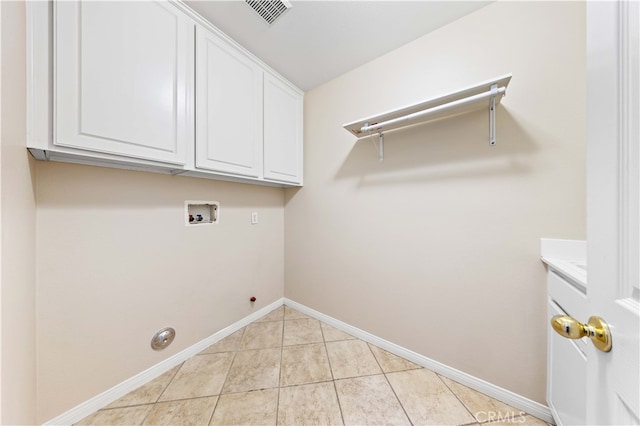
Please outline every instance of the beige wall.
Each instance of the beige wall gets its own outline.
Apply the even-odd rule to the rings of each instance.
[[[0,390],[1,424],[34,424],[36,403],[35,346],[35,227],[34,162],[26,152],[26,125],[25,38],[24,3],[3,1],[0,4],[1,25],[1,77],[0,88],[1,98],[0,173],[0,228],[1,234],[0,255],[0,309],[1,337]]]
[[[287,190],[285,213],[285,296],[433,359],[544,404],[546,356],[545,270],[539,259],[539,237],[585,238],[585,4],[577,2],[497,2],[311,91],[305,97],[305,188]],[[379,164],[371,140],[356,141],[341,124],[468,86],[507,72],[514,76],[497,114],[497,147],[488,147],[488,117],[487,110],[386,134],[386,162]]]
[[[38,422],[48,420],[194,344],[283,296],[284,263],[284,198],[283,189],[208,180],[57,163],[37,162],[37,210]],[[218,225],[186,229],[183,215],[185,200],[221,201],[220,221]],[[153,333],[164,326],[173,326],[178,334],[172,345],[164,351],[154,352],[149,345]],[[251,211],[259,211],[259,225],[250,225]],[[252,309],[249,298],[255,295],[258,299]]]
[[[539,237],[584,238],[584,161],[585,93],[584,4],[578,3],[495,3],[306,94],[305,106],[305,188],[286,191],[286,209],[282,189],[56,163],[33,162],[24,151],[24,51],[22,6],[2,1],[2,59],[1,222],[1,420],[4,425],[35,422],[35,302],[37,298],[38,422],[46,421],[155,364],[283,296],[283,273],[286,277],[285,296],[444,363],[538,401],[544,402],[546,321],[544,269],[537,258]],[[357,142],[340,126],[348,121],[440,94],[508,72],[515,74],[498,114],[498,146],[488,148],[486,111],[387,134],[386,163],[379,164],[370,141]],[[222,202],[220,225],[188,230],[183,224],[183,202],[189,198]],[[178,330],[174,344],[164,352],[152,352],[148,343],[154,331],[169,324]],[[250,211],[260,212],[260,224],[250,225]],[[259,298],[253,310],[247,301],[252,294]],[[34,199],[37,168],[37,216]]]

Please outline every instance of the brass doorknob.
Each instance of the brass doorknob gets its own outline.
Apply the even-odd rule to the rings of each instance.
[[[608,325],[602,318],[594,316],[590,317],[588,323],[584,324],[569,316],[565,315],[557,315],[551,318],[551,325],[556,332],[564,337],[571,339],[578,339],[584,337],[589,337],[596,348],[604,352],[609,352],[612,347],[612,337]]]

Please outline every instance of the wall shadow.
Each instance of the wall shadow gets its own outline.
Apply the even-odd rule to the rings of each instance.
[[[506,108],[499,107],[497,112],[496,145],[490,146],[489,141],[488,111],[480,110],[432,122],[414,125],[385,134],[385,156],[383,164],[378,161],[377,149],[374,144],[378,141],[377,135],[356,141],[335,176],[335,180],[358,179],[358,186],[376,186],[448,180],[477,178],[531,173],[527,158],[540,149],[532,138]]]

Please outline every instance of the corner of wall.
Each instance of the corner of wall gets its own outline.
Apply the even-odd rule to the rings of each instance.
[[[1,350],[0,377],[1,394],[0,398],[1,424],[35,424],[36,418],[35,265],[35,168],[35,163],[26,150],[26,51],[25,3],[21,2],[0,2],[0,50],[2,69],[0,79],[1,114],[0,157],[0,228],[1,232],[0,255],[1,268],[0,279],[0,346]]]

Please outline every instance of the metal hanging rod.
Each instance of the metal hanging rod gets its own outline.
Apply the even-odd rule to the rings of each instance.
[[[503,76],[442,96],[416,104],[390,111],[381,114],[344,125],[344,128],[359,138],[370,136],[377,133],[379,136],[378,151],[380,162],[384,157],[384,140],[383,133],[411,125],[440,119],[483,108],[488,108],[489,114],[489,145],[496,145],[496,107],[504,95],[511,78],[511,73]]]
[[[396,128],[403,127],[394,125],[401,123],[406,123],[406,125],[414,124],[414,122],[419,122],[423,118],[427,118],[432,115],[438,113],[458,108],[458,107],[475,103],[481,100],[492,98],[492,103],[495,109],[495,98],[498,94],[503,95],[506,91],[506,87],[500,87],[495,91],[491,90],[480,94],[458,100],[404,116],[378,123],[362,126],[360,132],[364,133],[373,131],[374,132],[380,132],[384,131],[386,127],[393,126]]]

